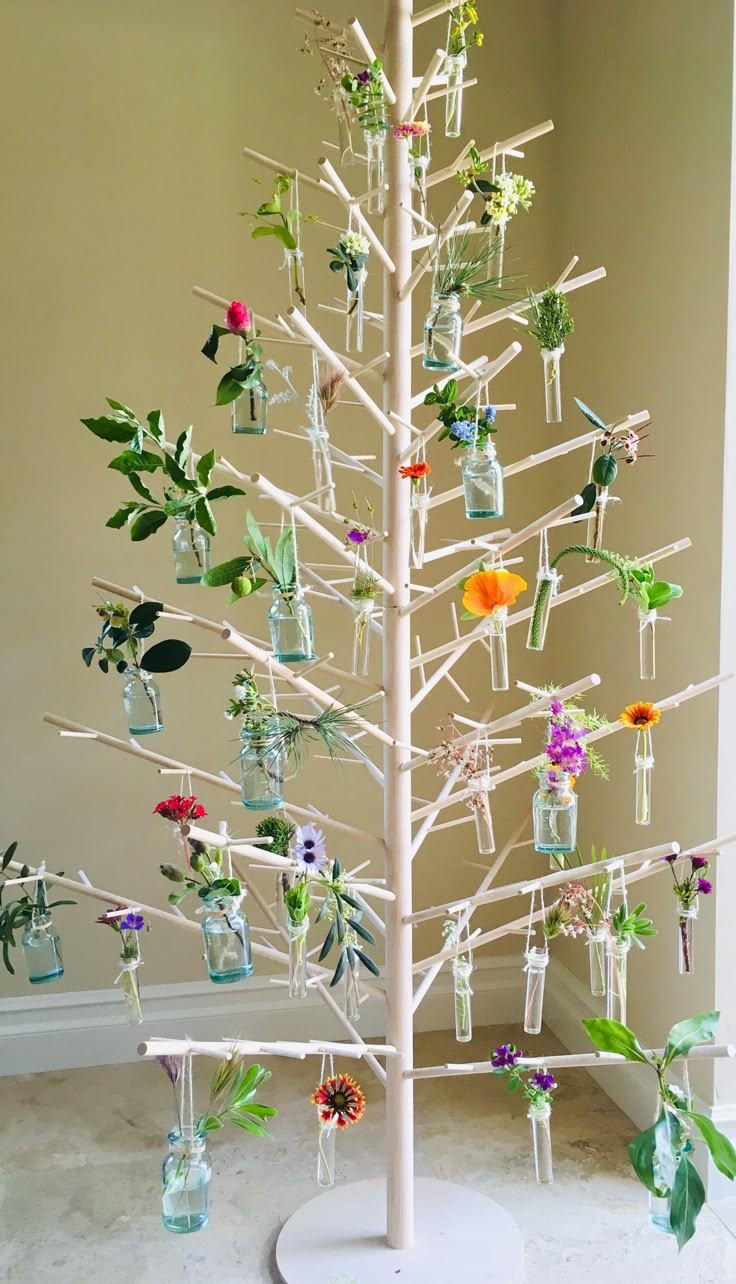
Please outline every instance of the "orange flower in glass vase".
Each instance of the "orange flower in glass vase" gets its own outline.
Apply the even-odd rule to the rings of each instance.
[[[472,575],[464,582],[462,604],[465,609],[464,618],[474,618],[491,616],[498,608],[512,606],[516,601],[519,593],[527,589],[527,582],[519,575],[504,570],[482,569]]]

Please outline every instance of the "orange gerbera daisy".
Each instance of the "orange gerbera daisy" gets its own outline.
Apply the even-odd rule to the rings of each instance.
[[[430,465],[424,461],[406,466],[401,466],[399,469],[400,476],[405,479],[411,479],[413,485],[417,486],[421,478],[430,474],[432,470]]]
[[[462,604],[466,611],[475,616],[482,617],[491,615],[495,609],[515,604],[519,593],[527,589],[527,582],[519,575],[503,570],[489,570],[477,571],[466,580]]]
[[[626,726],[641,730],[648,730],[660,721],[661,712],[653,703],[640,701],[626,706],[620,716],[619,721]]]
[[[320,1118],[323,1123],[332,1123],[341,1128],[362,1119],[365,1109],[365,1096],[361,1088],[353,1078],[345,1073],[330,1077],[317,1087],[311,1098],[311,1102],[318,1105]]]

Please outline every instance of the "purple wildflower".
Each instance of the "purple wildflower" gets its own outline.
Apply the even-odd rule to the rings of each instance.
[[[557,1088],[557,1084],[554,1075],[539,1071],[532,1076],[530,1081],[533,1086],[543,1091],[551,1091]]]
[[[303,870],[319,870],[326,864],[326,841],[321,830],[315,827],[313,823],[309,822],[304,826],[297,826],[295,844],[295,858]]]
[[[364,85],[370,84],[371,77],[371,73],[369,69],[366,69],[357,74],[356,79],[359,82]]]
[[[176,1085],[181,1074],[182,1060],[180,1057],[172,1056],[157,1056],[156,1060],[163,1070],[169,1079],[172,1085]]]
[[[677,861],[678,857],[678,853],[670,853],[662,858],[662,860],[668,863],[673,864]]]
[[[703,895],[707,895],[711,893],[713,889],[713,884],[707,879],[700,877],[697,882],[697,891]]]
[[[144,916],[138,913],[130,912],[120,922],[120,927],[121,931],[127,930],[139,932],[144,929],[145,923]]]
[[[518,1049],[512,1044],[504,1044],[496,1048],[494,1053],[491,1058],[491,1063],[494,1068],[512,1068],[520,1058],[524,1055],[522,1050]]]
[[[563,713],[564,709],[563,704],[559,699],[555,699],[551,702],[550,709],[551,714],[555,717],[560,717]]]
[[[358,527],[354,527],[347,531],[347,540],[354,544],[361,545],[367,541],[369,537],[368,532]]]
[[[707,858],[700,856],[693,856],[691,859],[691,865],[693,870],[707,868],[708,864]]]

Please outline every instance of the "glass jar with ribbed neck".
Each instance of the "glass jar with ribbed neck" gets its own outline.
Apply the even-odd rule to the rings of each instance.
[[[141,668],[132,665],[124,670],[123,702],[128,722],[128,729],[132,735],[145,735],[163,731],[160,693],[158,686],[149,673]]]
[[[267,430],[268,391],[259,372],[253,376],[253,382],[231,403],[232,433],[244,435],[264,435]]]
[[[246,808],[260,811],[277,809],[283,805],[284,779],[286,763],[286,755],[279,741],[279,724],[277,718],[265,715],[254,718],[245,719],[241,728],[241,745],[239,758],[242,803]]]
[[[44,907],[33,908],[31,920],[24,930],[21,943],[29,980],[34,985],[52,982],[61,978],[64,972],[60,938],[53,925],[50,912]]]
[[[453,372],[459,369],[459,359],[463,327],[463,321],[460,312],[460,300],[458,295],[433,292],[431,306],[424,323],[424,342],[423,365],[426,369]]]
[[[545,768],[539,774],[539,786],[533,798],[533,817],[535,850],[549,854],[553,858],[574,852],[576,845],[577,817],[577,797],[574,791],[571,774],[555,768]],[[562,868],[561,862],[553,859],[552,868]]]
[[[162,1218],[164,1229],[174,1234],[187,1234],[203,1229],[207,1226],[209,1214],[209,1196],[211,1173],[211,1166],[206,1147],[205,1134],[199,1133],[187,1138],[180,1130],[172,1130],[168,1136],[170,1148],[163,1165]]]
[[[504,480],[503,469],[497,458],[496,447],[489,437],[485,443],[476,447],[471,447],[465,451],[462,466],[462,476],[465,500],[466,518],[471,519],[502,518],[504,511]]]
[[[312,613],[310,606],[306,602],[302,591],[297,587],[286,589],[274,584],[273,589],[273,603],[269,611],[269,625],[274,658],[278,661],[288,663],[315,660]]]
[[[240,909],[238,901],[232,897],[212,897],[207,898],[201,926],[204,942],[205,956],[211,981],[216,984],[234,983],[250,976],[253,971],[249,925],[247,919]]]
[[[176,527],[172,542],[172,547],[174,555],[176,582],[182,584],[191,584],[200,583],[203,576],[209,568],[210,552],[210,538],[196,522],[180,515],[174,519]]]

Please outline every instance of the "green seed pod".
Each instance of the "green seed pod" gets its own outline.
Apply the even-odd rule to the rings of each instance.
[[[166,863],[160,865],[160,871],[162,875],[171,881],[178,882],[182,882],[186,881],[186,876],[185,871],[176,865]]]
[[[246,577],[241,575],[234,580],[231,585],[232,592],[239,597],[243,597],[249,595],[252,589],[251,581]]]
[[[598,486],[605,487],[612,484],[617,476],[618,466],[614,455],[610,454],[604,454],[597,459],[593,465],[592,474],[593,479]]]

